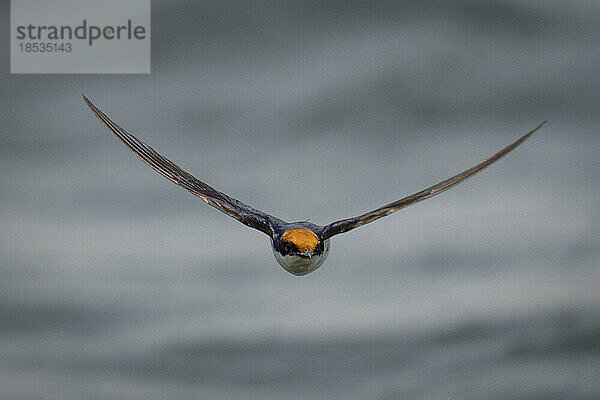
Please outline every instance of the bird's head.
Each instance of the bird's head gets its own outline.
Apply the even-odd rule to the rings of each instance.
[[[278,235],[272,241],[272,245],[274,254],[278,262],[289,272],[295,275],[305,275],[317,269],[324,262],[329,250],[329,241],[321,239],[316,233],[309,229],[289,229]]]

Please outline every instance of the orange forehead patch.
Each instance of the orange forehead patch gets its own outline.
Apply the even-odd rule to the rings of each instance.
[[[292,229],[284,232],[283,236],[283,240],[293,243],[299,251],[305,251],[307,250],[314,251],[319,241],[319,240],[316,234],[310,230],[306,229]]]

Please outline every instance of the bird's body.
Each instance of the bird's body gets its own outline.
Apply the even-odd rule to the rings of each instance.
[[[522,143],[543,125],[545,121],[511,144],[477,165],[428,188],[402,199],[356,217],[348,218],[323,226],[304,221],[290,223],[251,207],[215,189],[191,175],[116,124],[94,105],[84,96],[85,102],[94,113],[117,138],[137,156],[163,176],[197,196],[210,205],[248,226],[261,231],[269,236],[275,258],[285,270],[295,275],[305,275],[319,268],[328,256],[331,237],[379,219],[407,206],[434,196],[460,183],[493,163],[514,149]]]
[[[321,266],[327,257],[329,252],[329,239],[323,239],[322,232],[322,227],[306,221],[292,223],[284,223],[276,229],[276,232],[271,239],[271,244],[274,256],[280,265],[287,271],[295,275],[302,276],[314,271]]]

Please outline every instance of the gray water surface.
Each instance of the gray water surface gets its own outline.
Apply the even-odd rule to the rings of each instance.
[[[7,61],[0,75],[0,196],[0,399],[316,399],[600,399],[600,161],[600,117],[600,8],[596,2],[525,1],[371,2],[195,2],[179,0],[152,3],[152,75],[9,75]],[[332,240],[330,257],[321,269],[301,279],[288,274],[274,261],[267,237],[236,222],[167,181],[136,159],[105,131],[81,100],[82,92],[119,123],[205,182],[255,207],[288,220],[309,220],[322,224],[361,213],[411,194],[480,162],[547,118],[548,124],[521,147],[485,172],[448,192]],[[9,27],[8,3],[0,7],[0,22]],[[8,54],[8,35],[0,43],[1,54]]]

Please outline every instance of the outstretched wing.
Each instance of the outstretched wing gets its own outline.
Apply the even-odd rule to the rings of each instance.
[[[200,198],[210,205],[248,226],[261,231],[272,237],[274,233],[274,224],[279,220],[275,217],[255,209],[211,187],[193,176],[126,131],[110,119],[84,96],[82,98],[93,112],[112,133],[130,150],[143,161],[163,176]]]
[[[544,125],[546,121],[544,121],[535,128],[511,144],[479,164],[441,182],[428,188],[397,201],[356,217],[346,219],[334,222],[324,227],[323,236],[326,239],[338,234],[343,233],[388,215],[403,208],[434,196],[447,190],[476,174],[516,148],[534,133]]]

